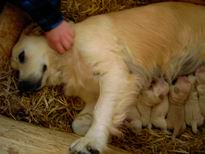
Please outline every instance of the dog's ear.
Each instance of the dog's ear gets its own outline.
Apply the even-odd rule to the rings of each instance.
[[[30,36],[34,35],[38,36],[43,35],[44,32],[43,31],[37,24],[32,23],[26,27],[21,34],[19,40],[20,40],[26,37],[26,36]]]
[[[34,23],[32,23],[26,27],[22,34],[23,35],[29,36],[30,35],[42,35],[43,34],[43,30],[36,24]]]

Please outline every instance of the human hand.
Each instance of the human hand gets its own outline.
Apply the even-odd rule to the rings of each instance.
[[[65,21],[63,21],[55,28],[47,32],[45,32],[45,36],[47,40],[49,45],[58,52],[61,53],[63,53],[70,49],[73,43],[74,37],[74,31],[71,26],[71,24]]]

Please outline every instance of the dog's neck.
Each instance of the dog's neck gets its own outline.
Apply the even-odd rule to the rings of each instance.
[[[48,51],[49,67],[49,75],[48,84],[51,85],[58,85],[68,83],[68,81],[69,79],[75,82],[76,84],[80,85],[84,86],[83,85],[86,81],[88,79],[92,78],[92,73],[90,68],[83,60],[83,59],[80,54],[76,49],[72,48],[70,50],[63,54],[59,54],[51,49],[53,51],[49,52]]]

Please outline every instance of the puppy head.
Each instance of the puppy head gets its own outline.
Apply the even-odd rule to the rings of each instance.
[[[185,94],[188,94],[191,90],[191,84],[189,80],[188,81],[188,77],[184,76],[180,76],[180,78],[179,76],[175,85],[175,86],[178,90],[175,91],[180,92]]]
[[[48,77],[47,71],[48,67],[48,58],[46,53],[49,48],[44,37],[40,36],[29,36],[23,35],[14,47],[12,53],[11,62],[11,66],[18,71],[19,71],[18,87],[20,91],[25,92],[31,92],[39,89],[44,86]]]
[[[142,104],[147,106],[152,107],[160,103],[161,101],[162,100],[158,98],[154,93],[152,88],[148,88],[150,89],[146,89],[142,90],[140,97],[139,95],[139,100]]]
[[[205,65],[200,65],[202,66],[199,66],[196,70],[195,74],[197,82],[200,84],[204,84],[205,82]]]
[[[176,101],[178,105],[181,105],[185,103],[184,101],[187,99],[191,91],[191,84],[189,80],[188,81],[188,77],[183,76],[179,76],[181,77],[178,77],[176,82],[172,87],[170,91],[171,99],[175,101],[176,104]]]
[[[153,86],[153,91],[156,96],[162,99],[166,96],[167,96],[167,95],[169,91],[169,86],[167,82],[162,78],[159,78],[159,80],[158,78]]]

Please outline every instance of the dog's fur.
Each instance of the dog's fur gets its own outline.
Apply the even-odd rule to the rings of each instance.
[[[157,79],[159,80],[155,82],[157,83],[152,83],[152,85],[147,89],[143,89],[139,95],[137,99],[137,103],[136,105],[137,109],[139,112],[141,118],[142,126],[146,127],[148,126],[151,130],[152,123],[152,119],[153,121],[156,117],[158,115],[155,115],[155,116],[151,118],[152,111],[152,108],[159,105],[162,101],[161,96],[163,96],[165,92],[167,95],[168,90],[166,90],[160,82],[161,79]],[[154,112],[153,114],[155,114]]]
[[[127,120],[124,122],[126,125],[127,126],[132,129],[132,130],[135,134],[139,134],[141,132],[143,124],[142,121],[141,117],[142,117],[141,113],[140,113],[138,108],[137,107],[133,107],[131,108],[130,108],[128,113],[127,114]]]
[[[165,119],[166,115],[167,115],[168,109],[169,104],[168,99],[169,86],[167,82],[166,83],[163,79],[159,79],[157,83],[155,84],[153,88],[155,92],[156,93],[157,93],[156,97],[158,98],[160,103],[152,107],[151,112],[150,123],[151,121],[150,129],[152,124],[156,127],[160,128],[165,132],[167,132],[167,123]]]
[[[194,75],[190,75],[189,74],[188,79],[190,82],[192,86],[191,88],[191,92],[185,105],[185,120],[186,124],[192,127],[192,131],[195,133],[199,132],[198,131],[197,127],[202,125],[204,121],[204,118],[201,113],[199,104],[199,100],[197,91],[196,86],[196,77]]]
[[[182,77],[178,77],[177,82],[173,85],[170,87],[169,104],[169,108],[166,121],[167,121],[167,127],[168,129],[172,129],[174,130],[173,132],[172,139],[175,139],[176,136],[183,132],[183,131],[186,127],[185,120],[185,104],[188,98],[191,91],[191,84],[188,79],[188,78],[184,76]]]
[[[205,7],[182,3],[166,2],[127,10],[108,14],[91,17],[73,26],[76,35],[72,49],[63,55],[59,55],[48,46],[44,36],[22,36],[18,43],[14,47],[12,55],[12,66],[20,71],[20,88],[24,90],[29,90],[33,91],[42,87],[46,84],[49,85],[65,84],[65,95],[78,95],[94,108],[93,114],[93,121],[88,131],[84,137],[76,141],[70,148],[71,153],[83,153],[87,154],[102,151],[105,147],[108,139],[110,127],[119,125],[125,118],[126,114],[136,101],[136,97],[142,88],[150,86],[151,79],[164,75],[168,83],[179,75],[187,74],[195,70],[197,66],[205,61]],[[24,50],[24,61],[19,62],[19,54]],[[43,66],[47,65],[47,70]],[[89,108],[85,109],[90,112]]]
[[[198,67],[195,73],[196,78],[197,82],[197,90],[199,97],[199,105],[201,113],[205,119],[205,65],[201,65],[203,66]]]

